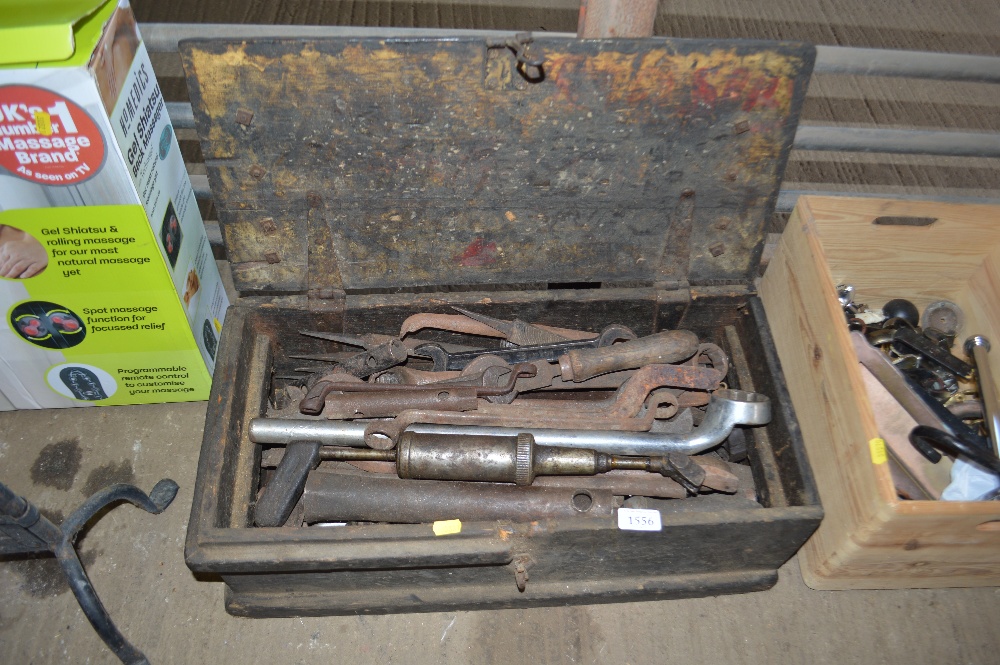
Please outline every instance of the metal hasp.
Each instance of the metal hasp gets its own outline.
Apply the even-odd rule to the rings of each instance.
[[[536,520],[585,516],[611,518],[614,510],[614,495],[607,490],[528,487],[470,482],[442,482],[431,480],[409,480],[383,476],[337,473],[318,470],[310,475],[303,494],[304,522],[309,523],[333,521],[352,521],[402,523],[427,523],[439,520],[458,519],[471,521],[500,520],[523,522]]]
[[[0,482],[0,520],[23,528],[43,542],[56,557],[82,610],[99,636],[121,661],[129,665],[148,665],[149,661],[142,653],[128,642],[115,625],[90,582],[75,549],[74,542],[78,532],[96,515],[107,506],[122,501],[127,501],[151,514],[159,514],[172,502],[178,490],[178,485],[171,479],[161,479],[148,495],[133,485],[121,484],[112,485],[92,495],[58,527],[39,513],[36,506],[14,493],[4,484]]]
[[[964,345],[966,352],[975,364],[983,409],[984,419],[994,453],[1000,457],[1000,406],[996,387],[989,364],[990,341],[980,334],[967,339]]]
[[[513,436],[526,432],[533,436],[537,444],[585,448],[621,455],[663,455],[670,452],[679,452],[690,455],[702,452],[724,441],[736,425],[755,426],[769,424],[771,417],[771,401],[763,394],[722,388],[712,394],[702,423],[690,433],[681,434],[529,428],[483,427],[448,425],[412,424],[406,430],[418,433]],[[286,445],[293,441],[313,441],[329,445],[364,447],[365,422],[348,421],[307,421],[303,420],[255,418],[250,421],[249,439],[257,444]]]

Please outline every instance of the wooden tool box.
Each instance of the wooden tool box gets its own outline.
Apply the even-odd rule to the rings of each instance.
[[[826,512],[824,522],[799,555],[803,575],[808,585],[822,589],[940,587],[1000,585],[1000,505],[996,502],[911,501],[898,499],[885,459],[870,452],[869,441],[880,436],[836,293],[836,285],[846,283],[855,286],[855,301],[877,308],[892,298],[907,297],[922,310],[929,304],[944,299],[958,303],[966,318],[956,346],[971,334],[984,334],[995,344],[989,360],[995,377],[1000,371],[1000,354],[996,344],[1000,323],[1000,207],[891,200],[803,197],[789,222],[760,287]]]
[[[815,53],[802,44],[672,40],[536,40],[529,49],[545,59],[541,72],[531,69],[519,39],[464,39],[191,41],[181,44],[198,129],[240,300],[229,311],[221,339],[186,547],[186,561],[193,571],[219,573],[227,586],[227,611],[252,616],[420,611],[622,601],[754,591],[774,585],[778,569],[817,527],[822,513],[761,303],[751,288]],[[262,414],[278,377],[301,364],[288,356],[343,349],[298,334],[299,329],[395,333],[406,316],[419,311],[450,312],[450,304],[470,305],[491,316],[594,330],[619,322],[642,334],[683,327],[725,347],[733,358],[728,384],[768,394],[775,408],[772,423],[749,431],[749,457],[760,508],[748,509],[683,500],[662,516],[662,533],[621,532],[613,519],[466,523],[458,534],[436,537],[429,525],[363,525],[327,528],[251,528],[252,507],[259,483],[260,449],[247,438],[247,422]],[[520,593],[512,573],[520,567],[531,575]],[[441,334],[441,341],[471,341]]]

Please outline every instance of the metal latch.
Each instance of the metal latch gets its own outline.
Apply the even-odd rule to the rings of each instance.
[[[523,90],[527,88],[527,83],[537,83],[543,81],[545,76],[543,66],[546,58],[535,42],[533,36],[529,31],[509,37],[486,38],[486,59],[484,75],[484,87],[488,90]],[[513,76],[515,71],[519,76]]]

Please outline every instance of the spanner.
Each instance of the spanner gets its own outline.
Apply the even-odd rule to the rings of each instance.
[[[553,362],[569,351],[579,349],[591,349],[608,346],[619,340],[632,340],[637,337],[630,329],[619,325],[614,325],[604,329],[599,337],[587,340],[575,340],[552,344],[526,346],[508,349],[495,349],[488,352],[511,364],[541,360]],[[481,352],[450,353],[437,343],[428,343],[417,346],[414,352],[433,359],[435,371],[460,370],[482,354]]]

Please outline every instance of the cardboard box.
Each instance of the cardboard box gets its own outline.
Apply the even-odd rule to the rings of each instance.
[[[144,45],[127,1],[87,0],[43,16],[31,3],[10,10],[0,30],[0,371],[0,409],[107,405],[207,399],[218,339],[228,302],[207,238],[194,194]]]
[[[907,297],[921,309],[943,298],[959,304],[966,317],[959,343],[971,334],[983,334],[995,341],[1000,328],[1000,207],[869,199],[801,197],[759,287],[826,514],[821,526],[799,553],[805,583],[818,589],[952,587],[1000,585],[1000,505],[996,502],[961,502],[899,499],[885,458],[869,446],[880,434],[834,288],[845,282],[856,287],[855,301],[877,307],[895,297]],[[995,347],[989,358],[994,376],[1000,376],[1000,356]]]

